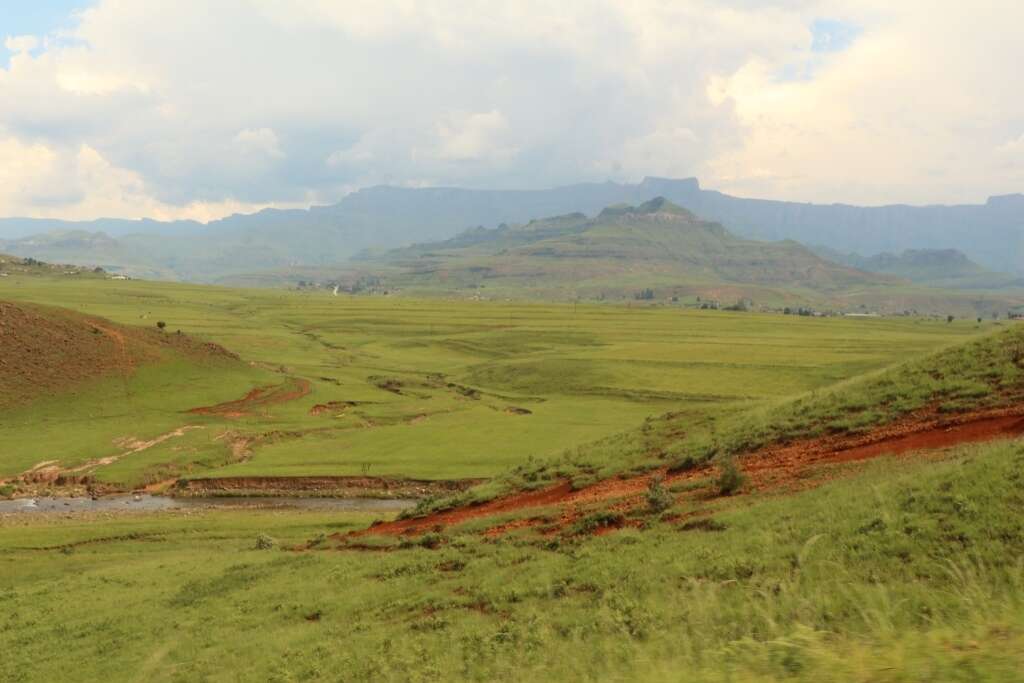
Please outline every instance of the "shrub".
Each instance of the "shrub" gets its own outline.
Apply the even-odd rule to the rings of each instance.
[[[600,511],[589,515],[577,521],[570,529],[570,533],[574,535],[591,534],[604,527],[619,527],[624,521],[624,516],[620,513],[612,511]]]
[[[680,472],[689,471],[697,468],[702,463],[698,457],[691,454],[687,454],[677,459],[675,463],[668,470],[668,474],[675,474]]]
[[[726,529],[727,525],[712,518],[701,518],[686,522],[678,528],[682,531],[693,531],[720,532]]]
[[[447,543],[449,539],[441,533],[435,532],[431,532],[418,537],[404,536],[399,542],[398,547],[402,549],[410,549],[418,547],[434,550]]]
[[[257,534],[255,547],[259,550],[269,550],[275,548],[276,543],[275,539],[264,533]]]
[[[0,485],[0,497],[9,498],[13,497],[16,489],[13,485],[9,484]]]
[[[165,329],[166,327],[166,322],[164,321],[159,321],[155,324],[161,331]]]
[[[744,485],[746,478],[740,471],[732,458],[726,458],[720,464],[720,473],[715,482],[717,488],[720,495],[731,495],[737,491]]]
[[[670,492],[664,487],[662,477],[656,476],[651,479],[648,486],[646,497],[648,507],[653,513],[658,513],[668,509],[673,505],[674,499]]]

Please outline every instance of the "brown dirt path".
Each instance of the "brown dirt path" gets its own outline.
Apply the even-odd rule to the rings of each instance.
[[[919,414],[861,435],[825,437],[769,447],[737,458],[737,463],[755,489],[776,488],[797,489],[815,485],[804,476],[813,467],[825,464],[857,462],[881,456],[931,450],[1024,435],[1024,406],[947,417]],[[517,510],[556,506],[561,507],[563,523],[574,519],[573,510],[585,505],[610,500],[623,499],[617,507],[628,508],[639,503],[653,476],[663,477],[666,486],[715,474],[717,467],[710,465],[685,472],[670,474],[663,468],[641,476],[608,479],[575,491],[567,481],[541,490],[515,494],[478,505],[459,508],[422,517],[393,521],[350,533],[346,536],[415,534]]]

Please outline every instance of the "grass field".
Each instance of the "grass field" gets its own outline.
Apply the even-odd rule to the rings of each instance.
[[[123,324],[158,321],[237,351],[242,360],[205,366],[170,356],[65,394],[44,395],[2,413],[3,466],[12,471],[57,449],[70,463],[124,450],[124,435],[156,442],[93,470],[98,479],[130,485],[170,475],[389,474],[430,478],[495,477],[489,483],[451,499],[426,499],[418,512],[513,492],[561,490],[581,495],[441,524],[416,518],[375,526],[366,513],[197,510],[155,513],[0,514],[0,680],[231,681],[649,680],[654,681],[1013,681],[1024,668],[1024,530],[1021,520],[1024,442],[1017,440],[866,460],[809,460],[779,479],[751,474],[735,488],[721,483],[732,458],[746,468],[763,445],[855,436],[901,420],[1016,409],[1024,388],[1024,328],[908,319],[822,319],[673,309],[389,300],[99,280],[74,283],[37,276],[0,283],[0,299],[60,304]],[[621,488],[666,469],[679,473],[641,489]],[[402,536],[386,532],[396,524],[416,527]],[[276,387],[237,401],[256,386]]]
[[[271,290],[243,290],[163,283],[14,276],[0,280],[0,299],[58,305],[128,325],[152,326],[162,320],[168,328],[220,343],[240,356],[247,366],[216,371],[164,364],[140,368],[126,380],[113,378],[67,395],[45,397],[5,413],[0,423],[0,477],[15,475],[41,461],[57,460],[64,468],[123,454],[125,440],[159,443],[92,470],[97,480],[127,487],[179,476],[389,475],[435,479],[489,477],[534,458],[545,458],[641,424],[645,418],[670,411],[687,416],[724,415],[834,383],[968,338],[994,325],[917,319],[827,319],[654,307],[556,305],[353,297]],[[186,410],[241,398],[253,387],[280,385],[307,380],[312,392],[296,400],[252,406],[244,415],[192,414]]]
[[[690,527],[668,518],[652,518],[647,528],[598,537],[484,538],[469,530],[451,529],[437,550],[416,545],[388,552],[326,551],[316,538],[367,524],[366,516],[223,512],[67,519],[0,518],[0,680],[268,680],[429,680],[956,681],[1013,681],[1024,667],[1024,531],[1019,514],[1024,451],[1019,444],[994,444],[924,459],[882,459],[820,488],[795,495],[756,494],[706,501],[712,522]],[[261,533],[277,541],[273,549],[257,550]]]

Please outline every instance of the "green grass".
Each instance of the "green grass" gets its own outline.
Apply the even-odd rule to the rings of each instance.
[[[938,456],[879,460],[818,471],[824,486],[788,496],[767,490],[711,498],[687,487],[648,491],[646,507],[630,512],[591,504],[566,528],[542,534],[563,512],[555,507],[516,511],[407,539],[368,538],[363,550],[341,550],[329,534],[367,527],[372,516],[352,513],[218,511],[0,517],[0,680],[223,681],[373,680],[871,681],[1007,681],[1024,671],[1024,443],[1018,441],[963,448]],[[0,298],[55,302],[126,323],[166,319],[170,327],[223,343],[252,365],[223,369],[161,363],[139,369],[128,382],[101,382],[68,395],[41,399],[1,416],[0,466],[13,470],[53,452],[78,460],[109,455],[111,433],[150,438],[187,423],[201,427],[96,470],[105,481],[136,482],[171,474],[395,474],[429,477],[498,476],[461,499],[479,499],[568,477],[578,485],[614,474],[738,454],[769,442],[869,428],[928,405],[946,412],[1018,402],[1022,387],[1023,329],[903,319],[818,319],[651,308],[361,299],[161,284],[9,277],[0,286]],[[251,385],[309,378],[313,394],[236,420],[182,413],[187,407],[240,397]],[[540,517],[541,525],[489,539],[482,530],[525,517]],[[249,460],[231,463],[230,436],[258,437]],[[336,405],[315,417],[309,408],[330,402]]]
[[[456,530],[388,552],[281,549],[367,523],[367,516],[294,512],[257,513],[221,512],[65,519],[13,518],[0,519],[0,678],[7,680],[522,680],[865,681],[1015,681],[1024,666],[1024,532],[1020,516],[1024,447],[1014,442],[961,449],[942,460],[878,460],[857,475],[794,496],[748,495],[701,503],[715,523],[688,526],[650,516],[645,530],[625,529],[606,536],[547,540],[515,535],[495,542]],[[275,550],[256,550],[260,533],[275,539]]]
[[[149,326],[163,319],[169,328],[218,342],[252,365],[246,372],[218,373],[163,366],[140,371],[132,378],[128,396],[114,382],[36,403],[0,418],[0,477],[13,475],[42,460],[58,460],[65,466],[120,453],[114,441],[125,436],[147,441],[187,424],[204,427],[94,471],[98,480],[127,487],[172,476],[335,475],[362,474],[440,478],[493,477],[533,458],[546,460],[586,443],[633,429],[649,417],[673,411],[693,421],[768,404],[783,397],[820,388],[964,340],[993,327],[912,319],[810,319],[787,316],[681,310],[677,308],[392,299],[267,290],[246,290],[164,283],[11,276],[0,281],[0,299],[61,305],[122,323]],[[287,376],[309,379],[314,391],[304,399],[270,407],[238,420],[184,414],[187,408],[238,398],[254,385],[283,383]],[[255,439],[247,460],[235,463],[228,444],[233,436]],[[311,407],[332,402],[356,404],[312,417]]]

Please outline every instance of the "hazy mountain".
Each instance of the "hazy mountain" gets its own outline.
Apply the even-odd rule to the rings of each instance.
[[[746,199],[701,189],[696,179],[679,180],[647,178],[638,184],[590,183],[545,190],[524,191],[375,187],[357,191],[334,205],[303,210],[266,210],[250,215],[236,215],[204,225],[190,221],[175,222],[100,220],[83,223],[28,219],[0,219],[0,249],[24,256],[106,266],[139,275],[208,281],[231,280],[241,274],[303,266],[336,265],[366,248],[392,248],[413,243],[446,239],[474,226],[495,227],[503,223],[523,223],[535,217],[581,212],[591,214],[616,203],[638,204],[660,195],[704,218],[721,222],[739,235],[764,240],[793,239],[851,253],[900,252],[907,249],[957,249],[987,268],[1024,274],[1024,195],[995,196],[982,205],[857,207]],[[42,241],[25,237],[54,232],[63,235],[81,232],[104,234],[75,244],[62,237]]]
[[[815,247],[811,249],[824,258],[869,272],[882,273],[905,278],[916,283],[939,287],[967,289],[994,289],[1024,286],[1024,279],[1007,274],[992,271],[971,260],[961,251],[953,249],[924,249],[906,250],[899,254],[882,253],[867,257],[854,253],[846,253],[824,247]]]

